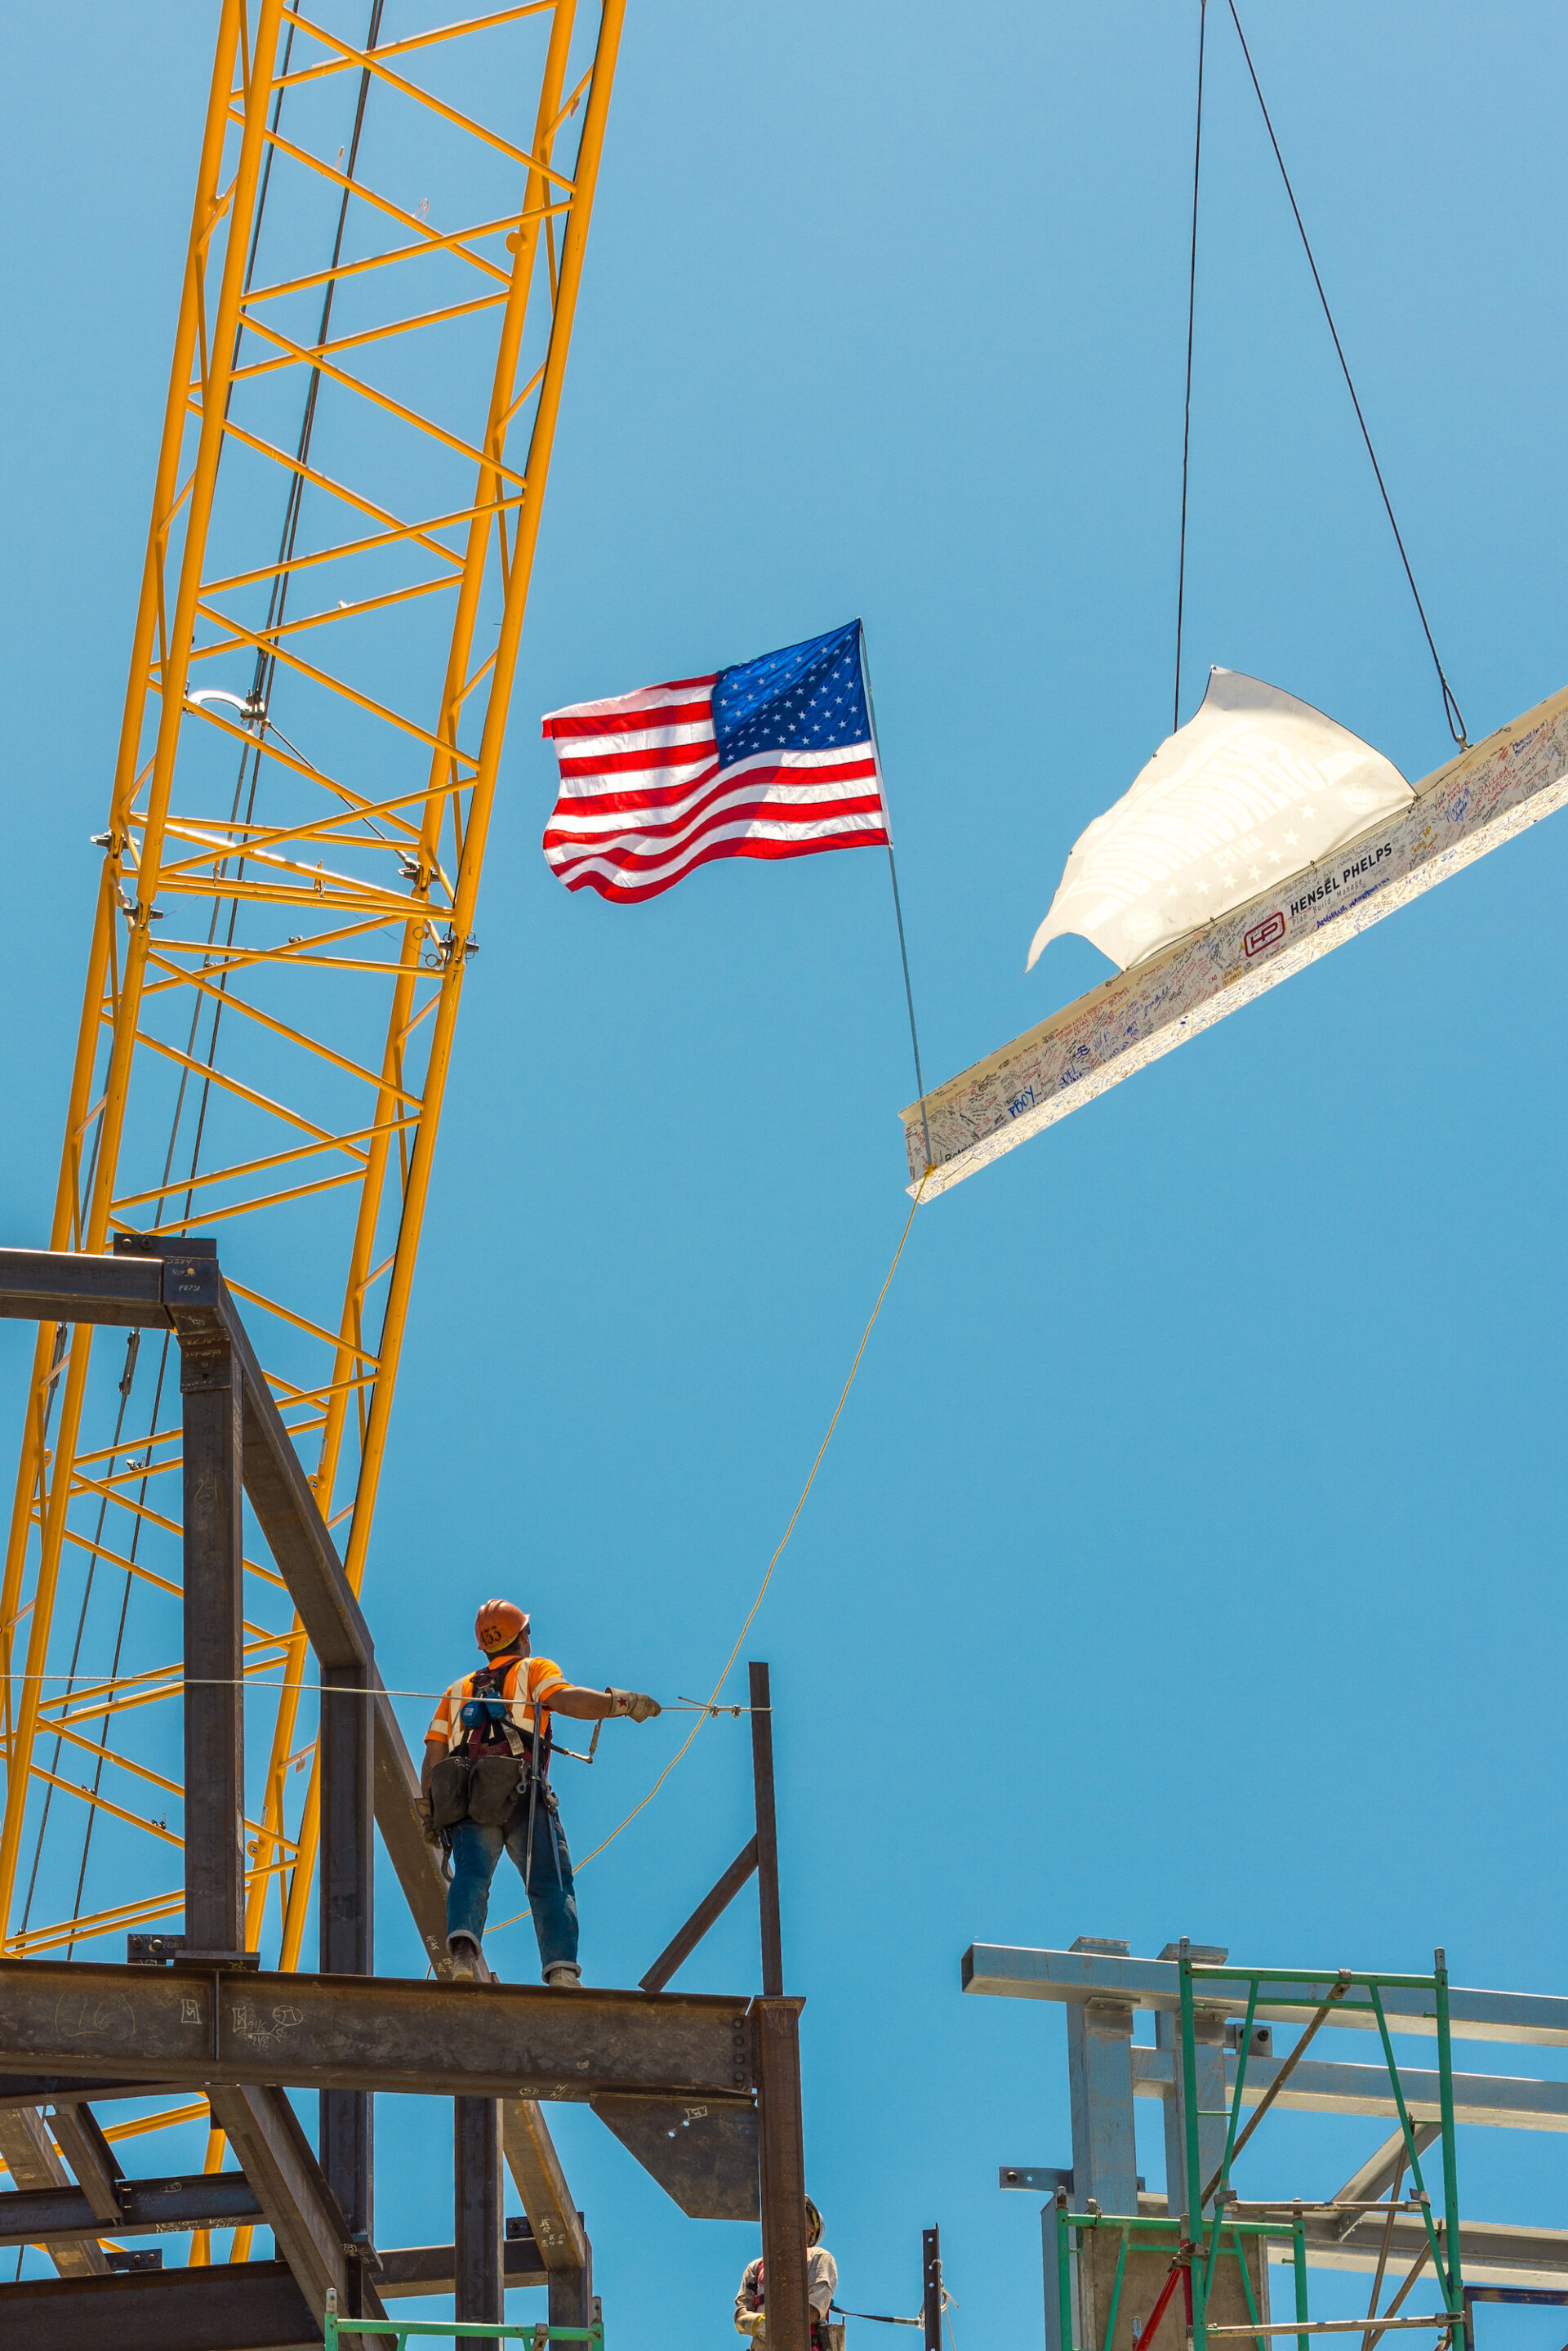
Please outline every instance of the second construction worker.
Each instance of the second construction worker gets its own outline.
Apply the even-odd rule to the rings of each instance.
[[[600,1691],[571,1685],[553,1659],[531,1656],[530,1617],[513,1603],[499,1599],[484,1602],[475,1618],[475,1638],[487,1662],[445,1691],[426,1735],[421,1812],[426,1835],[433,1842],[445,1834],[453,1865],[447,1899],[448,1944],[455,1980],[474,1980],[493,1876],[504,1848],[523,1876],[540,1952],[544,1981],[553,1988],[576,1988],[580,1981],[577,1915],[571,1862],[548,1774],[554,1713],[590,1721],[622,1716],[640,1723],[662,1711],[651,1696],[611,1687]]]
[[[805,2206],[807,2228],[807,2282],[812,2351],[842,2351],[844,2328],[832,2323],[830,2314],[839,2283],[835,2257],[821,2242],[823,2225],[821,2215],[809,2197]],[[763,2351],[766,2335],[764,2264],[759,2258],[747,2264],[735,2302],[734,2323],[738,2333],[752,2336],[759,2351]]]

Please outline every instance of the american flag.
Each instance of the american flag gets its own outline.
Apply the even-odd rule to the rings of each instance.
[[[556,744],[562,789],[543,839],[545,858],[566,888],[592,888],[607,898],[628,904],[660,893],[702,862],[735,855],[777,859],[850,847],[887,845],[889,839],[864,677],[860,622],[707,676],[665,683],[621,696],[583,703],[546,715],[542,732]]]

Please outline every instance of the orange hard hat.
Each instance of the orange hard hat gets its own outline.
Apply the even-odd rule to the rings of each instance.
[[[491,1599],[483,1604],[477,1612],[474,1629],[477,1645],[488,1654],[493,1655],[509,1647],[528,1629],[530,1620],[527,1614],[507,1600]]]

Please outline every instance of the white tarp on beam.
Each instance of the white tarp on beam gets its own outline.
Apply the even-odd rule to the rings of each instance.
[[[1189,722],[1166,739],[1122,799],[1091,823],[1075,844],[1047,916],[1034,935],[1027,961],[1031,969],[1048,940],[1070,932],[1084,935],[1125,971],[1271,887],[1322,861],[1380,818],[1409,805],[1411,789],[1389,760],[1338,724],[1282,690],[1240,674],[1214,667],[1203,703]]]
[[[1266,890],[1199,932],[1110,979],[926,1096],[934,1170],[920,1196],[924,1203],[1179,1045],[1558,809],[1568,799],[1568,690],[1563,691],[1425,779],[1403,813],[1378,823],[1281,891]],[[925,1167],[921,1106],[917,1102],[901,1113],[913,1193]]]

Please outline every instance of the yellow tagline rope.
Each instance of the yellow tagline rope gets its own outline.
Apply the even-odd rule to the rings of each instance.
[[[837,1403],[793,1511],[707,1703],[682,1743],[642,1800],[575,1866],[579,1870],[596,1858],[650,1804],[691,1747],[717,1702],[747,1634],[762,1604],[777,1565],[791,1539],[855,1382],[865,1351],[903,1253],[930,1169],[922,1177],[893,1258],[866,1325]],[[524,1910],[499,1923],[491,1932],[511,1926],[529,1914]]]

